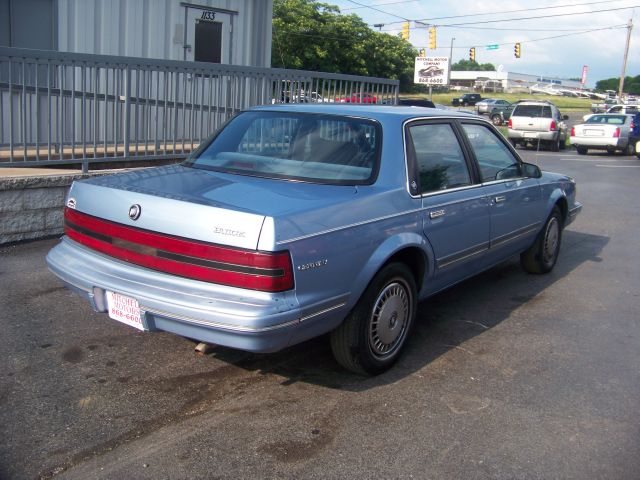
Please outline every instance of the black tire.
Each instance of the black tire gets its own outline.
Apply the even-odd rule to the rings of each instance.
[[[560,140],[559,145],[559,149],[561,150],[565,150],[566,148],[566,136],[565,138]]]
[[[616,150],[614,149],[616,148],[610,147],[606,147],[607,154],[612,155],[614,155]]]
[[[532,246],[520,255],[521,266],[528,272],[535,274],[542,274],[550,272],[554,267],[557,261],[562,237],[563,220],[561,212],[556,205],[552,211]]]
[[[517,147],[517,142],[515,140],[509,139],[509,142],[513,147],[515,150]]]
[[[494,114],[491,118],[492,123],[496,126],[501,126],[503,122],[502,119],[501,115],[497,114]]]
[[[627,156],[631,155],[631,156],[635,154],[635,150],[634,147],[630,141],[625,148],[622,153],[623,155]]]
[[[587,154],[588,150],[588,148],[583,146],[576,146],[576,150],[578,154],[583,155]]]
[[[417,289],[415,279],[406,265],[399,263],[390,263],[381,269],[373,279],[354,308],[340,326],[331,333],[331,347],[335,358],[343,367],[355,373],[367,375],[377,375],[387,370],[397,361],[404,346],[415,317],[417,305]]]
[[[560,149],[560,140],[559,135],[555,140],[551,140],[549,146],[550,150],[553,152],[558,152]]]

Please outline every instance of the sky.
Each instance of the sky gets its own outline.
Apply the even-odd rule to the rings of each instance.
[[[626,71],[626,76],[640,76],[640,0],[556,0],[522,1],[512,0],[508,2],[465,0],[448,1],[424,0],[401,1],[397,0],[320,0],[339,7],[344,14],[357,14],[374,29],[393,34],[400,33],[404,20],[411,20],[409,41],[417,48],[428,47],[428,29],[413,22],[418,20],[428,25],[435,25],[437,33],[437,50],[427,50],[427,56],[448,56],[453,38],[453,63],[469,57],[469,47],[476,47],[476,62],[491,63],[505,71],[563,78],[580,78],[585,64],[588,68],[586,87],[594,87],[597,80],[621,77],[629,19],[633,21]],[[514,45],[517,41],[521,43],[521,59],[514,58]],[[498,50],[486,50],[486,45],[499,44]],[[381,27],[374,27],[375,24],[385,24]]]

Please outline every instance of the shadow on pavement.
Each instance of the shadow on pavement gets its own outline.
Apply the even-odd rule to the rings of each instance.
[[[601,261],[599,255],[610,239],[606,237],[566,230],[563,236],[563,243],[558,263],[553,271],[546,275],[531,275],[522,270],[516,257],[426,300],[419,305],[416,322],[403,356],[391,370],[374,378],[361,377],[345,371],[333,360],[327,336],[315,339],[274,354],[245,354],[223,348],[216,348],[212,356],[222,361],[230,362],[241,368],[266,374],[274,374],[284,377],[283,386],[298,382],[306,382],[334,389],[353,391],[362,391],[382,385],[393,383],[419,370],[453,348],[457,348],[468,340],[483,333],[507,319],[513,311],[521,307],[565,277],[583,263]]]

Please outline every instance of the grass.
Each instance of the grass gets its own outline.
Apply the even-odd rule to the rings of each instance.
[[[490,98],[503,99],[512,102],[523,99],[532,100],[547,100],[553,103],[561,110],[572,110],[589,112],[592,103],[597,103],[595,100],[573,97],[545,95],[534,95],[522,93],[508,94],[510,93],[487,93],[482,94],[483,98]],[[436,103],[450,106],[452,99],[460,96],[465,92],[449,92],[447,93],[441,93],[433,94],[433,102]],[[422,99],[429,99],[428,94],[407,94],[401,96],[401,98]]]

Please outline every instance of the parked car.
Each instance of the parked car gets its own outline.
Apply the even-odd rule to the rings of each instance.
[[[369,93],[358,93],[353,95],[350,97],[342,97],[336,98],[336,102],[347,103],[377,103],[377,97]]]
[[[459,97],[452,99],[452,106],[473,106],[482,99],[481,95],[476,93],[467,93]]]
[[[331,104],[290,104],[258,107],[238,114],[181,164],[127,172],[75,182],[69,190],[64,213],[65,237],[47,256],[48,266],[62,281],[85,298],[95,310],[139,330],[160,330],[215,344],[255,352],[272,352],[330,331],[331,347],[338,362],[355,373],[378,374],[397,361],[413,325],[419,301],[517,254],[527,272],[547,273],[556,265],[564,227],[580,212],[574,180],[561,174],[544,173],[535,165],[524,163],[490,122],[464,113],[407,107]]]
[[[398,99],[398,105],[405,106],[411,106],[431,108],[436,108],[436,106],[431,100],[423,99]]]
[[[493,108],[497,107],[501,107],[505,108],[512,104],[506,100],[500,99],[484,99],[476,103],[477,114],[490,114]]]
[[[609,154],[613,154],[617,151],[621,151],[625,155],[633,155],[635,152],[635,147],[632,142],[629,142],[629,134],[633,127],[633,116],[625,114],[593,114],[585,123],[576,125],[571,129],[570,136],[570,143],[575,146],[578,153],[583,155],[587,153],[589,149],[600,150],[606,150]]]
[[[565,142],[568,135],[567,127],[564,121],[568,119],[567,115],[562,115],[559,110],[553,103],[546,101],[522,101],[516,105],[508,121],[508,138],[512,145],[534,145],[545,144],[550,150],[555,151],[565,148]]]
[[[636,114],[640,110],[638,105],[627,105],[621,104],[619,105],[614,105],[607,109],[604,113],[619,114],[632,114],[630,115]],[[583,116],[583,122],[587,122],[586,121],[595,114],[588,114]]]
[[[489,117],[494,125],[498,126],[502,125],[508,121],[517,103],[516,103],[503,107],[495,107],[490,111]]]

